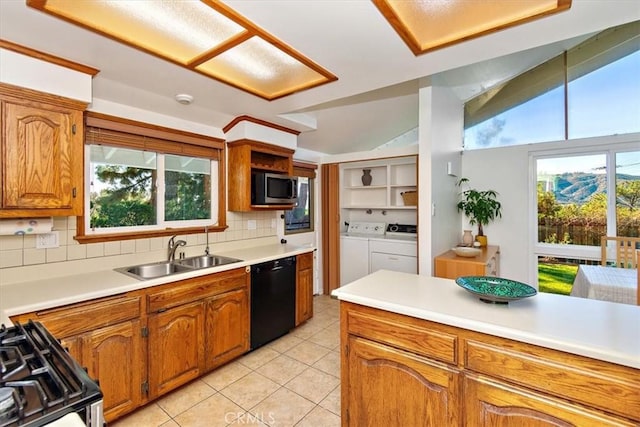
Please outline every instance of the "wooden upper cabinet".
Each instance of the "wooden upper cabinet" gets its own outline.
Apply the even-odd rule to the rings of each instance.
[[[78,216],[83,214],[83,111],[87,104],[64,98],[6,85],[0,83],[0,101],[2,114],[0,164],[2,179],[0,217]]]
[[[273,210],[290,209],[294,205],[251,205],[251,172],[262,172],[279,173],[287,175],[293,175],[293,150],[261,142],[243,139],[227,143],[228,151],[228,210],[233,211]]]

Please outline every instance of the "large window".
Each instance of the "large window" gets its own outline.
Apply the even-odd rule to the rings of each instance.
[[[598,152],[572,153],[565,155],[540,156],[535,159],[537,194],[538,241],[536,248],[538,259],[538,282],[541,291],[569,294],[579,264],[600,262],[601,236],[640,237],[640,151],[630,151],[611,149]]]
[[[211,171],[217,167],[216,162],[209,159],[171,155],[153,152],[98,145],[89,145],[88,149],[90,162],[89,214],[89,229],[93,232],[131,231],[137,229],[152,229],[165,226],[196,225],[203,219],[203,225],[210,225],[215,208],[212,204],[212,193],[217,193],[217,189],[212,187]]]
[[[606,30],[590,38],[560,55],[508,81],[491,88],[465,103],[465,122],[464,149],[474,149],[524,144],[640,132],[640,80],[637,73],[640,68],[640,46],[637,41],[639,23],[634,22]]]
[[[197,231],[198,227],[208,226],[211,231],[225,230],[225,217],[224,192],[219,188],[223,175],[223,167],[218,163],[223,142],[217,139],[130,121],[94,113],[87,113],[85,169],[85,214],[76,239],[82,242],[107,240],[117,236],[118,240],[148,236],[156,236]]]

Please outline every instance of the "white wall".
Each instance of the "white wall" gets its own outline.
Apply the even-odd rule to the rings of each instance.
[[[31,89],[86,102],[91,102],[92,92],[92,76],[84,73],[4,49],[0,49],[0,82]]]
[[[498,199],[502,204],[502,211],[503,217],[488,225],[483,227],[484,234],[488,236],[488,245],[500,245],[500,276],[519,281],[527,282],[527,268],[528,263],[527,244],[529,238],[527,220],[530,209],[530,204],[528,195],[529,181],[528,146],[510,147],[464,151],[462,163],[462,176],[469,178],[470,187],[480,190],[495,190],[498,194]],[[463,227],[473,230],[474,237],[477,233],[477,227],[468,226],[467,218],[463,216]]]
[[[458,178],[447,174],[447,163],[451,162],[453,172],[460,171],[463,121],[463,106],[461,102],[450,89],[444,87],[430,86],[428,80],[419,90],[419,203],[420,207],[418,223],[419,227],[419,274],[432,275],[433,257],[447,250],[459,241],[462,232],[456,207],[457,199],[457,189],[455,185]]]

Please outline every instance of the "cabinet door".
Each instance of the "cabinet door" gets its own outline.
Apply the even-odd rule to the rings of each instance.
[[[297,263],[296,298],[296,326],[309,319],[313,316],[313,253],[309,253],[307,254],[299,255],[297,259]]]
[[[61,346],[67,351],[72,358],[82,364],[83,364],[81,348],[81,341],[79,337],[75,336],[74,337],[70,337],[62,339],[60,341]]]
[[[66,215],[82,215],[82,179],[82,112],[46,104],[22,105],[6,101],[4,105],[3,119],[4,125],[2,141],[4,179],[2,197],[2,208],[35,210],[44,209],[55,209]]]
[[[207,304],[207,313],[205,334],[206,348],[205,356],[207,370],[212,369],[238,356],[243,354],[249,350],[249,301],[246,289],[240,289],[211,298]]]
[[[103,401],[104,412],[106,421],[111,421],[126,413],[130,412],[139,406],[142,400],[142,387],[144,380],[144,363],[140,321],[134,320],[110,326],[107,326],[85,334],[81,335],[82,357],[82,364],[86,366],[91,377],[97,379],[104,396]]]
[[[464,387],[466,426],[538,427],[563,426],[631,426],[636,424],[624,419],[615,417],[552,397],[544,395],[474,375],[470,375],[465,378]]]
[[[350,337],[348,345],[348,378],[344,379],[342,388],[343,398],[343,425],[361,426],[458,426],[459,411],[457,401],[460,374],[454,369],[443,364],[436,363],[425,358],[371,341]]]
[[[198,302],[177,307],[148,317],[149,336],[148,343],[149,397],[155,398],[197,377],[202,373],[204,366],[204,303]]]

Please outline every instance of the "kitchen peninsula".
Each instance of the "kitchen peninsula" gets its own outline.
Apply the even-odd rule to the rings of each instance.
[[[533,297],[503,305],[486,304],[456,285],[453,280],[381,270],[332,292],[341,300],[342,413],[343,425],[491,425],[537,420],[538,425],[637,425],[640,420],[640,307],[541,293]]]

